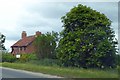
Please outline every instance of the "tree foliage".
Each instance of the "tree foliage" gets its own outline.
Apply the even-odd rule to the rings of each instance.
[[[4,41],[5,43],[5,36],[4,35],[0,33],[0,51],[3,50],[5,50]]]
[[[115,58],[116,54],[116,47],[117,41],[115,41],[115,37],[113,29],[109,26],[111,26],[111,21],[103,14],[94,10],[89,7],[79,4],[79,5],[71,9],[66,15],[62,17],[62,19],[64,30],[61,32],[62,36],[62,37],[59,43],[58,52],[58,57],[61,61],[64,66],[72,66],[88,68],[99,68],[114,67],[116,66],[116,62]]]
[[[38,58],[40,59],[49,58],[56,58],[56,53],[55,55],[56,51],[56,45],[57,45],[56,41],[58,41],[58,37],[57,39],[58,33],[57,32],[53,32],[52,30],[52,33],[48,32],[45,34],[41,34],[41,35],[37,37],[34,44],[35,44],[36,52],[34,53],[36,53]]]

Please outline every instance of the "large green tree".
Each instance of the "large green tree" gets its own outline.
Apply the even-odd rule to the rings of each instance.
[[[46,34],[42,34],[36,38],[35,42],[34,42],[36,50],[36,52],[34,53],[36,53],[38,58],[40,59],[49,58],[56,58],[56,47],[58,39],[58,37],[57,39],[58,33],[57,32],[53,32],[52,30],[52,33],[48,32]]]
[[[5,36],[4,35],[0,33],[0,51],[3,50],[5,50],[4,41],[5,43]]]
[[[62,19],[64,30],[61,32],[62,36],[62,37],[59,43],[58,52],[58,57],[61,61],[63,66],[72,66],[88,68],[108,68],[115,67],[116,65],[116,46],[117,42],[115,41],[115,37],[113,29],[109,26],[111,26],[111,21],[103,14],[94,10],[89,7],[79,4],[79,5],[71,9],[66,15],[62,17]]]

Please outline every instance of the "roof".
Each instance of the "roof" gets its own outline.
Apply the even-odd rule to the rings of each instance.
[[[35,40],[35,36],[29,36],[24,38],[23,38],[18,41],[13,45],[10,47],[16,47],[27,46]]]

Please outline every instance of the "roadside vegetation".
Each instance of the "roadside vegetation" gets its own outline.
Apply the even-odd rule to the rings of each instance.
[[[33,54],[28,54],[30,55],[23,54],[20,59],[16,59],[16,61],[12,62],[10,61],[12,60],[8,60],[1,63],[0,66],[2,65],[3,67],[7,67],[16,69],[29,70],[27,71],[39,72],[47,74],[55,75],[63,77],[76,78],[117,78],[119,75],[118,76],[118,71],[116,70],[119,70],[119,74],[120,74],[120,67],[112,69],[101,69],[91,68],[87,69],[74,67],[65,67],[61,65],[60,66],[60,61],[57,59],[47,59],[49,58],[44,59],[40,59],[40,60]],[[7,57],[9,53],[6,53],[6,55]],[[30,56],[34,56],[35,57],[30,57]],[[10,59],[14,60],[11,58],[10,58]],[[4,55],[5,57],[5,54]]]
[[[3,52],[2,55],[2,62],[15,62],[17,60],[15,56],[14,56],[9,53]]]
[[[60,61],[55,59],[47,59],[49,58],[43,59],[37,59],[34,54],[29,55],[23,54],[21,58],[20,59],[16,59],[16,60],[17,61],[13,62],[6,61],[1,64],[0,65],[2,65],[4,67],[8,67],[16,69],[29,70],[27,71],[39,72],[47,74],[55,75],[63,77],[76,78],[118,78],[119,74],[118,76],[118,69],[120,74],[120,67],[112,69],[101,69],[91,68],[87,69],[74,67],[65,67],[60,65]],[[34,56],[34,59],[33,57],[29,58],[31,57],[29,56]],[[26,57],[28,58],[25,58]]]
[[[114,70],[104,70],[90,69],[76,68],[70,67],[72,68],[68,67],[69,68],[64,67],[50,66],[37,65],[28,63],[27,64],[25,63],[20,63],[22,64],[18,63],[6,63],[6,62],[1,64],[5,67],[9,67],[17,69],[21,69],[35,72],[39,72],[47,74],[55,75],[63,77],[72,78],[117,78],[118,76],[117,72]]]
[[[6,53],[2,53],[2,57],[3,57],[2,63],[4,67],[9,67],[19,69],[27,70],[31,71],[40,72],[48,74],[56,75],[64,77],[71,77],[78,78],[76,77],[83,78],[118,78],[118,75],[120,75],[120,55],[117,55],[117,47],[116,47],[118,43],[116,39],[115,40],[115,35],[113,29],[109,26],[111,26],[111,20],[110,20],[103,14],[94,10],[89,7],[79,4],[79,5],[71,9],[66,15],[61,18],[62,20],[64,29],[59,33],[52,31],[51,33],[49,32],[46,33],[36,37],[36,39],[34,43],[35,49],[36,47],[35,53],[27,54],[21,54],[21,55],[20,59],[16,59],[15,57],[10,54]]]

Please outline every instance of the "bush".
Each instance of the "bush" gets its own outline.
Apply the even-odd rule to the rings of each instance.
[[[35,54],[21,54],[21,56],[19,60],[18,61],[22,62],[26,62],[32,60],[37,60],[37,58]]]
[[[15,62],[17,60],[16,57],[9,53],[2,53],[2,62]]]
[[[118,66],[118,73],[120,79],[120,66]]]
[[[45,58],[47,59],[34,60],[29,61],[28,63],[35,64],[35,65],[39,65],[52,66],[60,66],[60,64],[59,60],[55,59],[49,59]]]
[[[117,57],[117,65],[120,66],[120,55],[118,53],[116,57]]]

